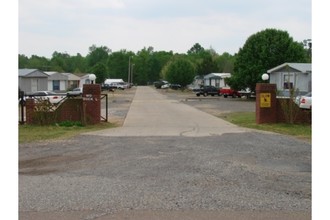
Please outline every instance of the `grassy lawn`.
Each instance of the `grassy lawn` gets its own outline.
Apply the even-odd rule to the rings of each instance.
[[[39,141],[54,139],[62,139],[69,138],[84,132],[96,131],[97,130],[115,127],[116,126],[110,123],[103,122],[101,123],[96,125],[80,126],[72,125],[74,126],[65,126],[51,125],[47,126],[27,125],[19,125],[19,143],[25,143]]]
[[[113,124],[104,122],[96,125],[80,126],[72,125],[74,126],[60,126],[56,125],[48,126],[24,125],[19,125],[19,143],[25,143],[30,142],[47,140],[54,139],[63,139],[72,137],[81,133],[103,129],[117,127]],[[237,112],[235,113],[227,113],[219,116],[219,117],[239,126],[244,127],[261,130],[273,132],[292,136],[311,142],[311,125],[295,125],[279,123],[277,124],[256,124],[255,113],[253,112]]]
[[[231,113],[220,115],[219,117],[230,122],[239,126],[249,128],[273,132],[281,134],[293,136],[311,142],[311,133],[312,133],[311,129],[312,125],[307,125],[287,124],[283,123],[269,124],[256,124],[256,119],[255,112],[234,112],[236,113]]]

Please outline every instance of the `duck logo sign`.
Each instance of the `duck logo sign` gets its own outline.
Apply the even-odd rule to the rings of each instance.
[[[260,107],[263,108],[270,108],[271,106],[271,93],[260,93]]]

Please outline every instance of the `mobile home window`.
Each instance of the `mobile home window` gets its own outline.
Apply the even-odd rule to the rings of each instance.
[[[284,75],[284,81],[283,88],[286,89],[292,89],[293,87],[293,82],[291,82],[291,79],[293,79],[293,76],[288,75]]]
[[[59,90],[60,90],[60,81],[58,80],[53,80],[53,89],[54,91]]]

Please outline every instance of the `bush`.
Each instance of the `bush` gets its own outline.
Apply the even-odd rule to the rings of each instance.
[[[64,127],[72,127],[76,126],[79,127],[83,127],[84,125],[79,121],[62,121],[64,122],[60,122],[56,125]]]

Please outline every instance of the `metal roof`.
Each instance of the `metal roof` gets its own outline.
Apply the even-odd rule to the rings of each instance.
[[[44,72],[37,69],[19,69],[19,77],[48,77],[48,75]]]
[[[68,78],[68,80],[76,80],[76,81],[80,80],[80,77],[72,73],[62,73],[62,74],[67,76]]]
[[[53,72],[50,76],[49,74],[48,80],[68,80],[68,76],[63,74],[63,73],[54,72],[54,74]]]
[[[37,69],[19,69],[19,76],[25,76],[33,72],[37,71]]]
[[[226,78],[231,77],[231,73],[211,73],[206,75],[205,74],[204,79],[213,78]]]
[[[278,72],[283,69],[287,67],[289,67],[298,71],[298,72],[307,73],[311,73],[312,71],[312,64],[310,63],[284,63],[267,71],[267,73]]]

